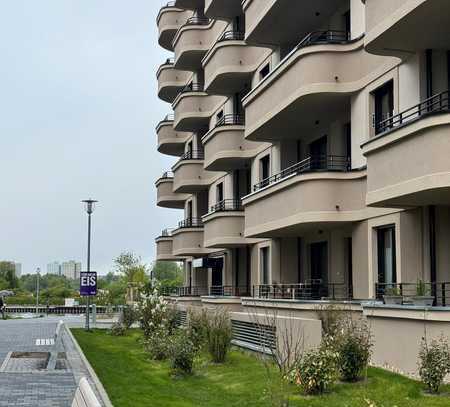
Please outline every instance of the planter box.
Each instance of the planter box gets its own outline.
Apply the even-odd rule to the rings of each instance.
[[[396,296],[384,295],[383,297],[385,305],[402,305],[403,301],[403,296]]]
[[[411,299],[414,305],[417,306],[426,306],[428,307],[433,306],[434,301],[434,297],[428,296],[412,296]]]

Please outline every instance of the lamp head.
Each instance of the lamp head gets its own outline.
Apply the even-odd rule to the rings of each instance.
[[[83,202],[85,206],[85,210],[88,214],[92,214],[95,209],[95,205],[98,201],[90,199],[86,200],[81,201]]]

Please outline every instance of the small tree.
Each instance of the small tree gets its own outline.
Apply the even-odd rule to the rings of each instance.
[[[427,343],[426,338],[423,338],[421,344],[419,352],[419,359],[418,363],[419,367],[419,374],[423,383],[427,386],[428,390],[433,393],[438,393],[441,386],[446,375],[450,373],[450,352],[448,340],[443,335],[436,340],[432,340],[430,344]]]
[[[225,309],[219,309],[207,317],[207,340],[208,350],[214,363],[223,363],[225,360],[231,346],[232,334],[232,330],[230,317],[228,313]]]

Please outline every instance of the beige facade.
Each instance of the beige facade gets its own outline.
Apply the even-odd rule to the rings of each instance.
[[[159,151],[181,157],[173,166],[174,180],[157,181],[158,205],[184,209],[183,220],[168,240],[157,240],[159,259],[183,258],[186,284],[179,293],[209,307],[226,306],[231,310],[266,310],[276,307],[282,314],[293,311],[296,317],[316,320],[315,306],[334,301],[354,307],[351,312],[373,320],[377,341],[373,362],[412,372],[417,343],[412,343],[403,356],[393,354],[384,335],[400,323],[418,339],[421,316],[412,308],[418,279],[424,282],[438,317],[430,330],[434,335],[443,327],[450,298],[450,137],[450,34],[450,5],[444,0],[190,0],[178,0],[170,10],[162,9],[158,21],[161,45],[168,49],[168,38],[172,37],[173,60],[162,65],[158,73],[159,97],[172,104],[175,119],[161,122],[157,129]],[[404,302],[393,314],[382,302],[391,289],[400,289]],[[174,16],[187,19],[173,34]]]

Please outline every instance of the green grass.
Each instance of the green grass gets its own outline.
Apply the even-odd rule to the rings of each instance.
[[[141,334],[138,330],[133,330],[123,337],[113,337],[103,330],[96,330],[89,334],[79,328],[72,331],[103,384],[110,397],[113,404],[118,407],[248,407],[269,407],[270,403],[264,395],[267,381],[265,371],[258,359],[252,355],[236,350],[231,353],[228,362],[223,365],[215,365],[204,360],[197,362],[194,375],[176,379],[170,378],[168,364],[149,361],[138,341]],[[370,368],[367,381],[354,384],[338,384],[326,395],[319,397],[304,397],[299,395],[295,387],[288,388],[291,393],[291,406],[300,407],[370,407],[366,400],[374,401],[376,407],[433,407],[450,406],[449,385],[443,388],[444,395],[434,396],[425,394],[420,383],[380,369]]]

